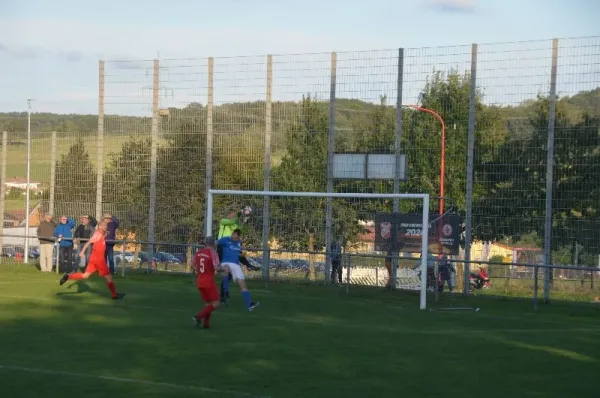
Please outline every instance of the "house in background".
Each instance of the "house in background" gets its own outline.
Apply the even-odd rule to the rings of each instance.
[[[40,190],[40,187],[41,183],[37,182],[30,181],[28,185],[26,179],[22,178],[14,177],[12,178],[7,180],[5,183],[6,188],[9,190],[12,188],[20,189],[22,190],[26,190],[29,185],[30,190]]]
[[[22,227],[26,225],[25,209],[17,209],[15,210],[9,210],[4,212],[4,216],[3,223],[4,228],[13,228]],[[41,202],[33,208],[29,214],[29,221],[30,227],[38,227],[44,216],[44,212],[42,211]]]

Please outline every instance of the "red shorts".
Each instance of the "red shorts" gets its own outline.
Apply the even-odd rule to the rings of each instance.
[[[105,276],[110,275],[110,271],[106,262],[106,259],[100,260],[92,258],[90,258],[90,260],[85,270],[86,274],[87,273],[93,274],[94,272],[98,272],[99,276]]]
[[[205,302],[211,302],[218,301],[220,300],[220,296],[215,283],[211,284],[213,285],[205,286],[198,286],[198,288],[200,295]]]

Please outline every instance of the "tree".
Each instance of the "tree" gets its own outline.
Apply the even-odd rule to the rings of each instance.
[[[219,134],[215,137],[214,166],[214,183],[213,187],[221,189],[238,190],[264,190],[264,150],[263,129],[255,128],[241,133],[227,134]],[[245,247],[260,248],[262,239],[262,210],[264,202],[264,197],[255,197],[241,196],[227,197],[220,195],[215,197],[215,212],[214,217],[219,220],[230,210],[238,211],[247,206],[251,206],[254,211],[248,222],[241,225]]]
[[[156,218],[155,229],[157,240],[170,242],[191,243],[196,243],[203,233],[205,208],[206,128],[205,118],[198,117],[185,119],[175,129],[175,133],[169,135],[166,144],[160,147],[158,153]]]
[[[540,237],[544,234],[545,213],[548,113],[549,103],[548,98],[540,96],[535,104],[534,112],[529,118],[532,134],[516,134],[502,146],[495,160],[486,165],[486,173],[489,183],[487,187],[488,197],[482,201],[482,206],[502,215],[496,218],[497,224],[493,226],[491,235],[495,237],[506,236],[510,237],[515,241],[518,237],[535,231]],[[598,242],[600,186],[597,176],[600,171],[600,154],[597,149],[600,144],[599,132],[600,122],[598,118],[585,115],[581,121],[570,120],[565,111],[565,102],[557,101],[555,125],[555,140],[553,182],[553,225],[552,229],[553,247],[572,244],[573,239],[582,242],[587,242],[587,248],[598,251]]]
[[[95,169],[90,160],[89,153],[86,151],[83,139],[79,138],[76,143],[72,145],[67,153],[62,155],[56,166],[55,209],[56,213],[76,217],[86,214],[95,214],[95,209],[97,178]]]
[[[128,141],[124,143],[120,151],[110,155],[109,162],[104,175],[104,206],[120,218],[120,230],[135,233],[137,240],[146,240],[148,229],[148,217],[150,174],[150,160],[151,142],[149,138],[137,138],[133,135]]]
[[[327,183],[328,118],[322,107],[309,95],[302,99],[299,113],[291,122],[287,128],[287,140],[286,153],[283,157],[279,166],[272,170],[274,189],[284,191],[300,191],[325,192]],[[271,231],[273,235],[283,247],[291,249],[307,249],[309,235],[314,234],[316,247],[325,247],[325,230],[326,198],[287,197],[273,199],[271,209]],[[356,211],[341,200],[333,200],[333,214],[334,236],[353,239],[359,229]]]

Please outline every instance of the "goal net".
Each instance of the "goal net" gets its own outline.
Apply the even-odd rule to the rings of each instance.
[[[242,230],[245,257],[252,271],[248,276],[265,279],[305,279],[327,283],[358,284],[414,290],[420,293],[420,309],[426,309],[427,282],[427,263],[429,248],[429,194],[407,194],[296,192],[223,190],[213,189],[208,192],[206,207],[205,234],[216,237],[236,226]],[[398,212],[410,214],[414,221],[409,224],[403,224],[386,221],[386,216],[392,218]]]

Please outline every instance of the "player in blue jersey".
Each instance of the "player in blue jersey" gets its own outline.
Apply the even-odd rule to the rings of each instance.
[[[242,270],[239,262],[240,254],[242,250],[241,233],[240,229],[235,229],[231,235],[218,240],[218,245],[222,248],[221,266],[230,272],[233,280],[238,282],[248,311],[254,310],[260,303],[251,301],[251,296],[246,286],[245,280],[245,276]],[[223,287],[227,296],[229,295],[229,281],[227,277],[223,277]]]

